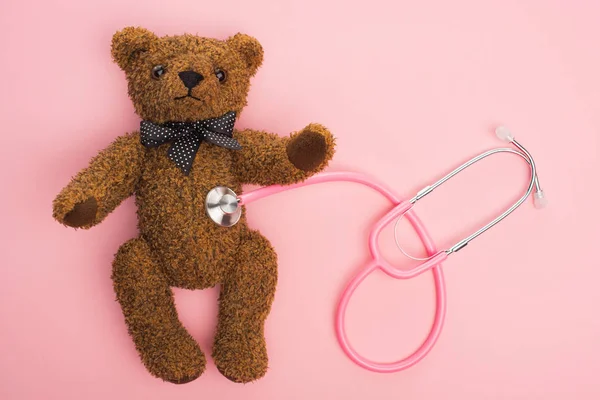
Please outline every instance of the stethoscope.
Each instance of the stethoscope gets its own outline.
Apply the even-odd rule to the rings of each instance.
[[[434,183],[420,190],[409,200],[402,200],[389,188],[359,173],[347,172],[334,172],[317,174],[301,183],[289,185],[274,185],[257,189],[237,196],[231,189],[221,186],[211,189],[206,198],[206,211],[210,218],[220,226],[229,227],[237,223],[241,216],[242,206],[265,197],[287,190],[319,183],[337,181],[355,182],[369,187],[379,192],[393,204],[392,209],[373,225],[369,237],[369,247],[372,258],[354,277],[345,288],[339,302],[335,319],[336,334],[340,345],[348,357],[360,366],[375,372],[396,372],[410,367],[425,357],[432,348],[440,335],[444,320],[446,308],[446,297],[444,279],[441,265],[450,255],[457,252],[505,218],[523,203],[536,188],[533,196],[535,208],[543,208],[546,204],[546,199],[540,186],[533,156],[517,141],[506,127],[500,127],[495,130],[498,138],[510,143],[516,148],[495,148],[482,153],[470,159]],[[430,270],[433,274],[436,297],[436,307],[433,323],[425,340],[412,354],[397,362],[383,363],[370,360],[359,354],[349,343],[345,329],[345,316],[348,303],[355,290],[367,276],[378,268],[394,279],[410,279]],[[412,208],[415,204],[451,178],[475,163],[489,156],[498,153],[511,153],[519,156],[527,162],[530,168],[530,181],[526,191],[515,203],[494,219],[480,229],[444,250],[437,250],[432,239]],[[379,236],[383,229],[395,220],[394,235],[397,245],[404,255],[421,263],[409,269],[399,269],[393,266],[382,256],[378,243]],[[420,239],[427,253],[427,257],[414,257],[406,253],[399,244],[396,232],[398,223],[403,216],[408,220]]]

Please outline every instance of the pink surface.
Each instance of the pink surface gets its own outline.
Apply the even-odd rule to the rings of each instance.
[[[246,1],[232,2],[103,0],[35,2],[4,0],[0,16],[2,91],[0,115],[4,140],[0,169],[3,194],[0,200],[2,249],[0,277],[0,399],[335,399],[600,399],[599,260],[591,256],[600,235],[598,175],[600,171],[600,3],[593,1],[363,1]],[[178,387],[152,378],[139,362],[113,294],[110,278],[111,259],[121,243],[136,235],[134,206],[131,198],[94,230],[76,231],[62,227],[51,219],[51,200],[71,177],[116,136],[136,128],[139,122],[128,99],[124,77],[109,57],[111,34],[126,25],[142,25],[161,34],[193,33],[223,38],[240,31],[256,36],[266,48],[265,63],[253,82],[250,99],[238,125],[286,134],[315,120],[329,126],[338,138],[338,151],[330,171],[353,170],[373,175],[406,196],[477,152],[498,145],[491,129],[505,123],[534,155],[550,206],[540,213],[529,203],[445,263],[449,305],[444,332],[431,353],[417,366],[397,374],[375,374],[350,363],[336,342],[333,318],[340,292],[351,276],[368,260],[368,227],[387,210],[388,201],[368,189],[342,183],[302,188],[248,206],[249,222],[268,236],[280,255],[279,290],[266,328],[271,367],[266,377],[250,385],[236,385],[221,377],[211,360],[205,374],[195,382]],[[383,362],[398,359],[419,345],[432,320],[434,300],[430,273],[409,281],[397,281],[377,272],[366,279],[350,303],[346,320],[352,345],[364,355]],[[498,156],[482,162],[419,203],[416,209],[441,249],[456,241],[516,198],[527,184],[527,167],[513,157]],[[217,288],[201,292],[175,290],[182,320],[209,355],[215,326]],[[402,261],[387,230],[381,239],[387,258]],[[404,222],[402,239],[410,251],[420,251]]]

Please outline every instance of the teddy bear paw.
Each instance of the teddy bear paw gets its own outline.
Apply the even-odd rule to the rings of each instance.
[[[324,126],[317,124],[310,124],[297,134],[292,136],[286,148],[288,158],[295,167],[306,172],[315,171],[333,156],[334,140],[332,135]]]
[[[76,228],[83,227],[90,224],[95,220],[97,212],[98,206],[96,199],[93,197],[91,197],[86,200],[78,203],[64,216],[63,221],[65,225]]]

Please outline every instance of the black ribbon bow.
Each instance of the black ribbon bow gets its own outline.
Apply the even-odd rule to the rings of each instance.
[[[140,126],[141,144],[148,148],[157,147],[168,141],[173,142],[168,151],[168,156],[187,176],[190,172],[192,164],[200,145],[203,141],[232,150],[238,150],[242,148],[237,140],[233,138],[233,129],[235,121],[236,113],[231,111],[223,115],[224,116],[189,123],[183,122],[170,122],[158,125],[148,121],[142,121]]]

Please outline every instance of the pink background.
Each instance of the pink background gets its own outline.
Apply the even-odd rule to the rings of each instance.
[[[600,4],[596,1],[361,1],[223,1],[167,0],[2,1],[0,20],[2,158],[0,313],[0,399],[342,399],[600,399],[599,261],[590,255],[599,238],[598,177],[600,170]],[[239,31],[256,36],[265,47],[265,63],[254,80],[248,106],[238,125],[286,134],[316,120],[328,126],[338,137],[338,151],[330,170],[355,170],[374,175],[407,196],[475,153],[500,145],[491,132],[498,123],[507,124],[534,154],[550,204],[542,213],[534,210],[530,202],[446,263],[449,303],[446,326],[436,347],[424,361],[406,372],[381,375],[361,369],[345,358],[334,337],[333,316],[339,293],[353,273],[368,259],[366,230],[388,207],[378,194],[351,184],[335,184],[299,189],[248,206],[249,223],[269,237],[280,255],[280,278],[276,300],[266,328],[271,368],[264,380],[237,386],[220,376],[210,359],[206,373],[193,383],[177,387],[151,377],[138,360],[113,293],[110,275],[112,257],[121,243],[136,235],[134,205],[130,198],[101,225],[87,232],[60,227],[51,217],[51,200],[73,175],[116,136],[138,127],[122,73],[109,57],[111,34],[127,25],[141,25],[161,34],[189,33],[224,38]],[[388,362],[413,350],[426,332],[432,316],[432,284],[429,274],[408,282],[394,281],[379,273],[369,277],[350,304],[348,315],[349,338],[364,355]],[[528,168],[519,160],[507,155],[489,158],[419,204],[419,212],[440,246],[450,245],[515,199],[525,187]],[[203,291],[174,290],[182,319],[208,355],[215,330],[217,288]],[[392,247],[389,232],[383,243],[393,260],[403,260]],[[403,240],[412,251],[419,251],[405,224]]]

